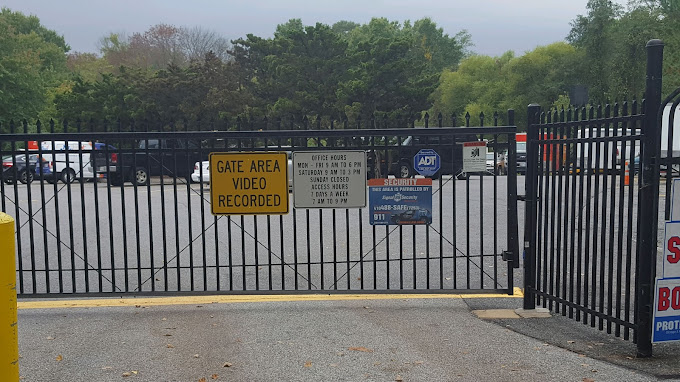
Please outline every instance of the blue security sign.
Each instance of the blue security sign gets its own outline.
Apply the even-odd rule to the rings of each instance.
[[[441,164],[441,160],[439,155],[434,150],[430,149],[422,149],[414,156],[413,167],[420,175],[427,176],[431,176],[440,170]]]
[[[381,178],[383,179],[368,179],[370,221],[370,225],[427,225],[432,223],[432,179],[426,178]]]

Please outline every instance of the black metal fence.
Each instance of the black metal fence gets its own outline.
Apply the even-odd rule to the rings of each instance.
[[[651,329],[654,280],[657,252],[660,162],[670,169],[672,159],[661,159],[659,147],[660,126],[657,112],[661,103],[661,73],[663,45],[658,39],[648,42],[647,88],[644,101],[568,110],[541,113],[539,105],[529,105],[526,225],[525,234],[525,308],[532,309],[538,304],[602,330],[628,340],[633,332],[640,356],[651,356]]]
[[[535,166],[533,198],[527,208],[536,209],[530,212],[536,219],[528,231],[535,244],[532,256],[535,260],[529,287],[538,304],[602,330],[606,324],[606,331],[628,339],[635,326],[633,314],[637,261],[639,165],[638,156],[642,143],[641,129],[644,118],[638,102],[627,103],[542,113],[538,122],[531,125],[529,141]]]
[[[516,129],[509,112],[509,126],[446,128],[440,115],[437,127],[390,126],[388,120],[332,123],[324,130],[319,122],[239,121],[231,125],[175,123],[77,123],[74,128],[65,123],[59,128],[38,126],[33,134],[25,122],[19,130],[12,124],[12,133],[0,135],[0,154],[11,169],[4,172],[0,190],[2,209],[16,219],[18,293],[22,296],[60,296],[78,294],[214,292],[220,293],[410,291],[444,292],[453,290],[513,292],[513,267],[518,266],[514,137]],[[367,209],[292,209],[289,215],[247,216],[214,216],[210,215],[208,170],[203,164],[210,152],[338,150],[365,150],[368,177],[413,176],[412,156],[421,148],[435,149],[442,157],[442,169],[433,185],[432,224],[371,226]],[[494,154],[488,172],[462,173],[460,142],[484,139],[495,153],[507,152],[507,161]],[[33,180],[21,178],[22,158]]]

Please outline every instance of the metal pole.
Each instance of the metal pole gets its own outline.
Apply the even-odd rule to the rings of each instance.
[[[525,209],[524,252],[525,256],[524,261],[524,309],[535,309],[536,305],[536,299],[530,288],[535,288],[536,284],[535,279],[536,272],[535,268],[536,246],[536,237],[535,232],[537,193],[538,145],[538,128],[536,125],[539,121],[540,105],[536,104],[530,104],[527,110],[527,167],[525,181]]]
[[[647,65],[644,125],[642,129],[643,139],[642,167],[639,197],[640,208],[639,227],[639,241],[638,266],[636,270],[637,289],[636,294],[636,321],[637,357],[650,357],[652,353],[652,345],[651,340],[652,324],[653,285],[655,275],[657,251],[658,209],[659,187],[659,169],[658,160],[660,149],[660,127],[658,121],[658,113],[660,109],[661,98],[663,51],[664,43],[660,40],[650,40],[647,44]]]
[[[507,170],[508,203],[507,207],[508,249],[512,254],[511,262],[508,271],[510,275],[515,268],[519,268],[519,250],[518,235],[517,182],[516,147],[516,134],[508,134]],[[512,108],[507,111],[509,126],[515,126],[515,113]],[[512,288],[510,288],[510,293],[512,293]]]
[[[8,215],[0,212],[0,242],[4,243],[0,248],[0,301],[2,301],[0,312],[0,353],[0,375],[6,381],[19,381],[18,344],[16,276],[15,257],[14,219]]]

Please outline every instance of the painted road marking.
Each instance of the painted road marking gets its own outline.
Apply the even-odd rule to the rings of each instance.
[[[29,309],[80,308],[109,307],[152,306],[193,305],[220,303],[284,302],[309,301],[338,301],[371,300],[423,299],[461,299],[484,298],[523,298],[523,291],[515,286],[513,295],[501,294],[368,294],[344,295],[340,294],[330,295],[319,294],[307,295],[239,295],[194,296],[156,297],[134,298],[119,298],[64,300],[60,299],[54,300],[18,301],[18,310]]]

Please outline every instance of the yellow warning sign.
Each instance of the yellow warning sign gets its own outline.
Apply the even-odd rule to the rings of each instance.
[[[215,215],[272,214],[285,214],[289,213],[288,184],[288,155],[284,152],[239,152],[235,153],[211,153],[209,158],[210,168],[211,212]]]

